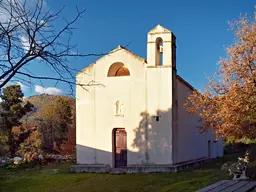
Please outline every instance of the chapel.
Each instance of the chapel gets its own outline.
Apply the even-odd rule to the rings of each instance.
[[[221,139],[216,140],[213,134],[209,132],[200,134],[198,128],[200,124],[198,116],[190,115],[184,108],[184,103],[194,89],[190,84],[177,74],[176,63],[176,37],[171,31],[159,25],[147,33],[147,59],[143,58],[123,47],[119,46],[84,69],[77,74],[77,83],[87,84],[91,85],[85,88],[77,85],[76,90],[76,157],[77,164],[84,164],[88,165],[99,164],[108,165],[113,168],[118,168],[148,166],[170,166],[180,164],[186,162],[193,162],[211,158],[220,157],[223,155],[223,144]]]

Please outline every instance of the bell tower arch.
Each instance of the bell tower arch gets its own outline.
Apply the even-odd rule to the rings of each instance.
[[[155,67],[162,66],[169,66],[175,69],[176,69],[176,38],[172,32],[165,28],[160,25],[158,25],[148,33],[147,48],[147,60],[148,66],[157,66]]]

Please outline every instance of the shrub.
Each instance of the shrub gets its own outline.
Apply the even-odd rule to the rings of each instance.
[[[18,149],[17,153],[22,156],[24,160],[23,161],[27,163],[32,162],[38,160],[38,156],[42,153],[41,147],[42,141],[41,143],[40,135],[38,131],[34,131],[29,138],[27,138],[24,142],[20,144],[19,151]]]
[[[8,156],[9,146],[8,148],[7,141],[7,137],[3,136],[0,136],[0,156]]]

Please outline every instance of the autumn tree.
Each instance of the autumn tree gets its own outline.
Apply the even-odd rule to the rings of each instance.
[[[217,136],[221,134],[224,138],[233,137],[237,139],[244,137],[255,139],[256,137],[256,21],[256,12],[255,17],[251,18],[247,16],[241,17],[240,19],[230,23],[231,30],[233,31],[235,38],[235,42],[227,48],[227,57],[220,60],[219,65],[219,69],[213,77],[208,79],[208,83],[204,92],[194,91],[185,104],[185,108],[192,114],[198,115],[204,123],[200,130],[203,131],[212,130]]]
[[[10,149],[10,154],[14,156],[16,147],[15,142],[13,131],[13,128],[22,124],[20,121],[22,117],[32,110],[33,106],[30,102],[23,103],[22,98],[23,98],[23,94],[19,85],[13,85],[5,88],[4,87],[3,93],[0,97],[2,100],[0,103],[0,119],[1,123],[0,130],[2,134],[7,136],[7,143]]]
[[[70,87],[73,94],[73,85],[77,85],[74,74],[76,74],[78,70],[72,65],[71,67],[70,58],[75,57],[80,57],[97,56],[103,54],[84,54],[76,50],[76,45],[72,44],[72,38],[74,34],[74,23],[81,17],[85,10],[79,10],[77,7],[77,11],[72,20],[68,21],[62,18],[60,15],[64,7],[55,13],[52,11],[47,9],[43,0],[37,0],[33,1],[29,0],[0,0],[0,10],[1,14],[0,21],[0,47],[1,51],[0,56],[0,89],[4,87],[9,81],[20,81],[26,84],[31,84],[33,79],[41,80],[49,80],[58,83],[60,82],[67,83]],[[55,73],[55,76],[48,76],[29,71],[28,65],[32,65],[45,66]],[[78,84],[83,87],[90,86],[91,83],[87,84]],[[59,25],[64,24],[59,29],[55,27],[57,22]]]
[[[65,143],[68,139],[69,128],[72,124],[72,111],[70,100],[70,98],[64,97],[57,97],[44,106],[41,112],[39,120],[39,127],[42,138],[43,145],[45,149],[46,150],[50,152],[54,150],[59,152],[61,148],[61,145]]]
[[[69,126],[68,131],[68,137],[66,143],[64,143],[61,147],[61,153],[66,155],[70,155],[74,154],[76,145],[76,108],[75,103],[74,101],[70,103],[72,108],[72,124]]]

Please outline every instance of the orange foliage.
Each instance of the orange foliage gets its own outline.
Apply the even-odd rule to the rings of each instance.
[[[68,139],[66,143],[61,146],[61,150],[60,153],[64,155],[70,155],[74,154],[76,145],[76,109],[74,104],[74,107],[72,109],[72,123],[70,127],[69,125],[68,134]]]
[[[210,129],[216,133],[216,135],[220,135],[225,138],[232,136],[236,138],[241,138],[245,136],[252,139],[256,138],[256,21],[256,12],[254,18],[243,17],[236,21],[230,24],[232,30],[236,38],[234,44],[227,48],[227,57],[220,60],[219,70],[213,77],[208,79],[208,84],[206,87],[204,92],[200,93],[198,91],[194,91],[185,104],[185,108],[192,114],[196,114],[203,120],[204,124],[201,130],[204,131]]]

